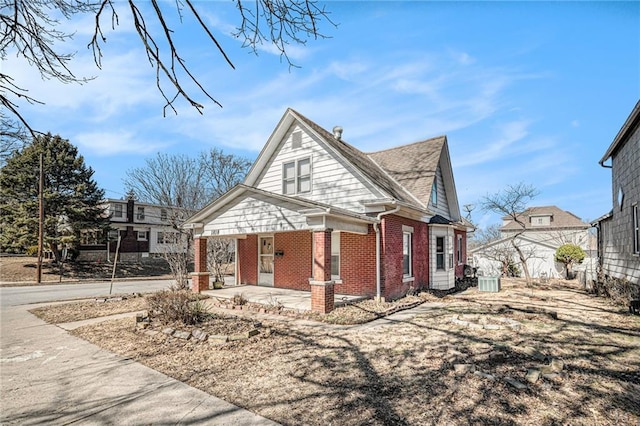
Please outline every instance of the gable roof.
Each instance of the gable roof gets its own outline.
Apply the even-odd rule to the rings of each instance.
[[[578,217],[572,213],[563,210],[555,206],[542,206],[538,207],[530,207],[516,217],[525,224],[525,230],[565,229],[568,228],[587,229],[591,225],[584,222]],[[546,216],[548,215],[553,216],[553,220],[549,226],[532,226],[529,219],[532,216]],[[513,220],[511,220],[499,229],[502,231],[521,230],[521,226]],[[507,216],[502,218],[505,220],[511,219]]]
[[[450,210],[453,221],[458,221],[460,218],[447,145],[446,137],[442,136],[418,142],[368,154],[337,138],[331,133],[295,110],[288,108],[246,177],[244,184],[248,186],[254,186],[271,155],[275,153],[277,143],[283,136],[289,127],[296,121],[317,137],[330,149],[349,163],[359,173],[391,198],[423,212],[430,213],[428,209],[432,183],[440,160],[445,155],[446,164],[443,170],[448,198],[451,197]]]
[[[633,131],[640,125],[640,99],[636,104],[629,116],[621,128],[611,144],[599,162],[600,166],[611,157],[620,146],[624,145]]]
[[[418,142],[368,154],[375,163],[385,170],[401,185],[414,195],[424,206],[428,206],[433,182],[446,139],[445,135]]]
[[[392,197],[400,201],[422,208],[426,208],[426,204],[422,205],[418,198],[399,183],[386,171],[375,163],[369,156],[356,148],[340,139],[336,139],[334,135],[306,117],[294,110],[289,110],[293,113],[305,124],[316,132],[326,143],[370,179],[374,182]]]

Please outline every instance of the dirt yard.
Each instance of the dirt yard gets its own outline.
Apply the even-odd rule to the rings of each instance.
[[[430,296],[416,309],[364,324],[347,326],[233,310],[217,310],[225,313],[216,321],[234,321],[230,314],[246,317],[235,321],[241,327],[259,322],[259,334],[249,338],[222,343],[218,340],[180,339],[157,330],[137,328],[133,318],[105,322],[76,329],[73,333],[104,348],[135,360],[204,391],[286,425],[372,424],[387,425],[467,424],[582,425],[618,424],[635,425],[640,423],[640,317],[629,315],[627,309],[584,293],[573,282],[527,287],[522,281],[504,280],[501,293],[481,293],[475,288],[439,299]]]
[[[61,281],[65,283],[86,279],[111,279],[114,264],[102,262],[65,262],[61,280],[60,275],[60,267],[45,259],[42,266],[42,283],[53,284]],[[0,282],[4,285],[16,284],[23,285],[35,284],[37,271],[37,258],[26,256],[1,256],[0,261]],[[148,263],[121,263],[116,266],[116,278],[154,277],[161,278],[171,278],[170,270],[166,262],[159,260]]]

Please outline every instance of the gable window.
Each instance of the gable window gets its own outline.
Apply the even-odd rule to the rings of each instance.
[[[144,220],[145,218],[145,208],[143,207],[138,207],[137,210],[137,217],[136,215],[137,220]]]
[[[409,277],[413,276],[412,265],[412,232],[403,232],[403,277]]]
[[[436,269],[439,270],[444,270],[445,268],[445,256],[444,241],[444,237],[436,237]]]
[[[122,218],[123,216],[123,205],[121,204],[115,204],[114,207],[114,217]]]
[[[433,184],[432,185],[431,196],[432,204],[433,206],[437,206],[437,176],[434,176]]]
[[[168,217],[167,210],[165,209],[161,209],[160,216],[162,217],[160,217],[162,221],[167,221]]]
[[[148,239],[148,231],[137,231],[137,240],[140,241],[147,241]]]
[[[458,264],[462,264],[463,263],[462,254],[462,244],[463,240],[462,235],[458,235],[457,238],[457,260]]]
[[[311,191],[311,162],[309,157],[307,157],[283,164],[282,181],[283,179],[283,194],[288,195],[293,195],[301,193],[307,193]]]
[[[339,279],[340,277],[340,232],[332,232],[331,237],[331,275],[332,279]]]
[[[637,203],[632,206],[633,214],[633,253],[640,254],[640,221],[638,205]]]

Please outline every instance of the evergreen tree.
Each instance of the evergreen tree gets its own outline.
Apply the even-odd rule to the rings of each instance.
[[[57,135],[47,134],[34,138],[32,142],[20,150],[15,151],[0,170],[0,252],[25,252],[31,246],[37,245],[39,210],[38,194],[39,188],[39,157],[43,153],[43,169],[44,227],[45,247],[52,250],[57,260],[61,247],[65,246],[74,248],[78,245],[81,230],[97,230],[101,236],[109,226],[109,221],[99,204],[104,196],[104,191],[98,188],[93,178],[94,171],[85,165],[84,159],[73,144]]]

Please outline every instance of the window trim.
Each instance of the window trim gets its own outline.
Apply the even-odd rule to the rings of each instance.
[[[340,280],[341,272],[341,236],[339,231],[333,231],[331,234],[331,280]],[[333,260],[334,256],[337,256],[337,270],[338,274],[333,274],[333,267],[334,265]],[[337,247],[334,246],[337,240]]]
[[[282,183],[282,194],[287,195],[310,194],[312,191],[313,170],[312,163],[312,156],[306,156],[282,163],[281,179]],[[304,175],[300,175],[300,163],[305,161],[308,161],[309,173]],[[309,191],[301,191],[300,187],[302,180],[308,178],[309,184]],[[289,165],[293,165],[293,177],[285,178],[285,170]],[[286,188],[287,184],[293,182],[293,192],[287,192]]]
[[[402,266],[403,278],[412,278],[414,273],[413,268],[413,232],[407,230],[403,230],[402,237]],[[408,257],[407,268],[408,266],[408,271],[405,271],[405,256]],[[404,252],[407,248],[406,253]]]
[[[640,213],[638,207],[638,203],[634,203],[632,206],[632,222],[633,244],[633,255],[640,255]]]
[[[163,208],[161,208],[160,211],[160,217],[161,221],[167,221],[168,219],[168,213],[167,209]]]
[[[436,271],[446,271],[446,245],[445,236],[436,236],[435,252],[436,256]],[[442,257],[442,267],[438,267],[438,256],[441,255]],[[442,251],[438,251],[438,240],[441,239],[442,241],[442,248],[441,246]]]
[[[462,246],[463,236],[460,234],[458,234],[457,237],[457,261],[458,265],[462,265],[463,264],[462,253]]]
[[[148,241],[149,239],[149,231],[136,231],[136,237],[137,241]],[[141,233],[145,234],[144,235],[144,237],[141,237]]]
[[[138,206],[136,212],[136,220],[145,220],[145,208],[140,206]]]
[[[115,203],[114,206],[114,213],[113,217],[122,218],[123,216],[123,204],[119,203]]]
[[[437,175],[438,174],[434,175],[434,178],[431,191],[431,197],[432,205],[437,208],[438,202],[438,193],[437,189],[438,187],[438,179]]]

